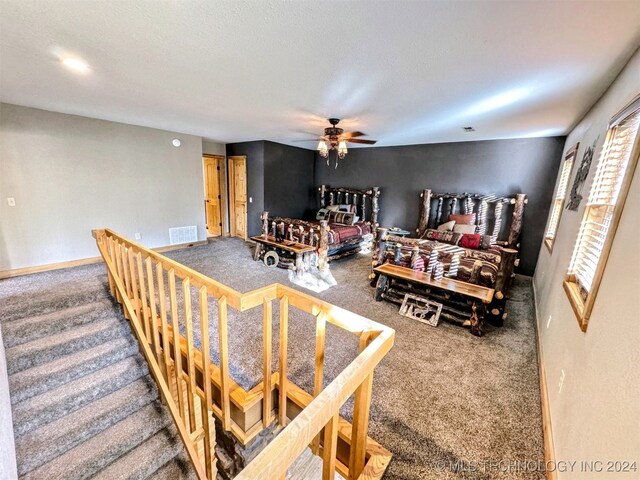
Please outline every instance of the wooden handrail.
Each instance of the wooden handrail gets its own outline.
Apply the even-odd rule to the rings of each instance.
[[[130,320],[151,371],[169,408],[179,433],[200,480],[215,478],[212,444],[215,433],[211,424],[213,416],[220,420],[223,429],[229,431],[244,444],[273,422],[273,407],[277,410],[275,420],[285,429],[241,473],[239,478],[283,478],[289,466],[310,443],[315,453],[323,458],[323,479],[333,478],[336,468],[350,480],[358,478],[375,456],[382,469],[366,478],[380,478],[392,455],[367,437],[373,370],[393,345],[394,330],[284,285],[274,284],[245,293],[241,293],[109,230],[94,230],[93,234],[106,265],[110,292],[123,307],[125,317]],[[240,312],[259,307],[263,308],[263,381],[248,393],[240,389],[229,375],[227,310],[230,306]],[[301,408],[293,406],[293,420],[289,418],[287,405],[302,392],[287,376],[288,317],[290,306],[316,316],[316,340],[314,394]],[[326,322],[359,336],[360,353],[325,389],[323,376]],[[219,366],[214,365],[209,356],[209,296],[217,299]],[[273,300],[280,303],[280,367],[277,373],[271,371]],[[342,434],[344,420],[339,417],[339,408],[355,392],[354,424],[346,435]],[[259,424],[237,424],[232,416],[261,400]],[[195,349],[193,311],[199,313],[202,350]],[[337,447],[337,442],[346,440],[350,453],[346,459]],[[277,407],[272,404],[272,389],[277,389]],[[179,294],[176,278],[181,279],[181,298]]]

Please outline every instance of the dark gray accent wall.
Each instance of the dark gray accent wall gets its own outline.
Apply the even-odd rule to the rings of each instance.
[[[275,215],[296,218],[305,218],[309,216],[311,211],[317,210],[317,199],[314,193],[314,171],[315,151],[289,146],[273,142],[266,141],[264,147],[264,209]]]
[[[260,215],[265,209],[274,215],[298,218],[304,218],[317,208],[317,200],[314,194],[314,165],[315,155],[314,151],[280,144],[268,141],[253,141],[227,144],[226,149],[227,156],[242,155],[247,156],[247,194],[253,201],[248,203],[247,218],[249,236],[259,235],[261,231]]]
[[[336,169],[326,166],[326,160],[316,155],[315,168],[315,186],[323,184],[339,187],[343,186],[361,188],[376,186],[381,187],[380,208],[380,225],[389,227],[394,226],[415,230],[419,214],[419,195],[422,189],[430,188],[435,192],[454,192],[495,193],[499,195],[508,195],[519,192],[527,194],[530,202],[526,205],[522,235],[521,260],[519,272],[528,275],[533,274],[543,236],[562,153],[565,137],[516,139],[385,147],[352,148]]]
[[[243,155],[247,157],[247,196],[251,198],[251,202],[247,204],[247,232],[250,237],[261,234],[260,221],[260,216],[264,208],[264,141],[252,141],[230,144],[226,144],[226,152],[227,156]]]

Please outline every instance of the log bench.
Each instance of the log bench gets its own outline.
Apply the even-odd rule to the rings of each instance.
[[[488,305],[492,302],[494,295],[494,289],[445,277],[437,281],[432,275],[405,267],[387,263],[374,268],[375,272],[378,276],[375,295],[376,301],[387,300],[401,305],[406,293],[414,293],[425,296],[429,299],[443,304],[441,315],[444,319],[460,324],[469,324],[471,333],[477,336],[482,336],[485,331],[485,316]],[[402,289],[395,288],[397,283],[403,283]]]
[[[254,252],[254,261],[264,260],[263,261],[267,267],[277,266],[281,268],[291,269],[295,271],[296,275],[300,276],[311,268],[312,263],[316,247],[288,240],[284,240],[281,242],[277,242],[274,236],[252,236],[251,239],[257,243]]]

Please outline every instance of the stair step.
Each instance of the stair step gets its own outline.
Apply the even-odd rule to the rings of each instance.
[[[98,288],[100,289],[92,288],[90,290],[69,292],[65,295],[61,297],[61,291],[65,291],[67,284],[54,284],[48,286],[46,291],[38,290],[35,300],[32,292],[14,296],[6,300],[0,309],[0,317],[4,322],[52,313],[56,311],[67,309],[87,304],[93,302],[110,300],[110,295],[106,289]],[[72,288],[77,288],[78,282],[72,282]]]
[[[54,361],[13,374],[9,378],[11,397],[11,403],[15,404],[96,371],[132,355],[138,352],[137,342],[131,337],[123,337],[110,342],[104,343],[92,348],[61,357]]]
[[[75,380],[40,395],[28,399],[13,406],[13,412],[14,434],[16,438],[34,429],[54,421],[110,393],[127,385],[148,373],[146,363],[140,355],[136,355],[127,358],[117,363]]]
[[[147,478],[150,480],[194,480],[197,478],[194,470],[185,454],[182,454],[177,456]]]
[[[108,428],[132,414],[141,408],[157,399],[157,391],[151,376],[146,376],[87,405],[80,409],[42,427],[31,431],[16,439],[16,455],[19,460],[18,465],[18,474],[22,475],[40,466]]]
[[[160,431],[121,457],[94,476],[92,480],[144,480],[178,455],[184,448],[181,440],[174,425],[170,424],[167,428]]]
[[[124,320],[113,318],[109,318],[54,335],[42,338],[6,349],[7,367],[9,375],[50,362],[62,356],[77,352],[123,336],[131,334],[130,328]]]
[[[3,336],[5,340],[5,347],[8,348],[50,335],[109,316],[117,315],[117,310],[112,302],[108,300],[104,300],[59,310],[40,315],[27,317],[10,321],[4,321],[2,326]]]
[[[23,476],[24,480],[60,479],[69,480],[79,480],[89,478],[167,426],[171,420],[168,414],[164,413],[161,404],[157,401],[142,408],[118,423],[80,444],[58,457]]]

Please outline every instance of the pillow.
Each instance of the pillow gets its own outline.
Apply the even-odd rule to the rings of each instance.
[[[486,250],[490,247],[491,237],[490,235],[470,234],[463,234],[460,242],[460,246],[464,248],[473,249],[477,249]]]
[[[330,205],[325,208],[330,211],[335,211],[335,212],[339,211],[339,205]]]
[[[438,226],[437,229],[439,231],[452,231],[454,228],[456,222],[453,220],[452,220]]]
[[[330,210],[326,208],[319,209],[316,215],[316,220],[324,220],[328,217]]]
[[[475,234],[476,232],[476,225],[470,224],[457,224],[453,227],[453,231],[457,233],[466,234]]]
[[[335,212],[331,211],[328,218],[330,223],[334,223],[346,225],[353,225],[355,217],[354,213],[348,212]]]
[[[475,225],[476,221],[476,213],[470,214],[457,214],[449,215],[448,220],[451,221],[455,221],[456,224]]]
[[[353,204],[342,204],[338,205],[338,211],[342,212],[355,213],[355,207],[357,207]]]

